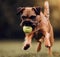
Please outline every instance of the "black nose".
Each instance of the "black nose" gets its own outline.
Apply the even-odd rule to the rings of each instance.
[[[25,21],[21,23],[20,22],[20,26],[23,26],[21,27],[26,26],[31,26],[33,29],[33,31],[36,26],[37,25],[33,22],[29,21]]]
[[[34,24],[32,22],[28,21],[24,21],[23,24],[23,26],[32,26]]]

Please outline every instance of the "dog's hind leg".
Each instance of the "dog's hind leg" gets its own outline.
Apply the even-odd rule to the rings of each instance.
[[[39,52],[41,49],[41,42],[38,42],[37,52]]]
[[[37,51],[38,53],[41,49],[41,45],[43,41],[43,38],[42,38],[40,40],[39,38],[38,44]]]

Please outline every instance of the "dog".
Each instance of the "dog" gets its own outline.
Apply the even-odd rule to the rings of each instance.
[[[41,7],[21,7],[17,8],[17,14],[21,16],[20,17],[21,21],[20,26],[24,27],[22,26],[31,26],[33,28],[32,32],[27,34],[26,32],[25,35],[25,39],[23,49],[26,50],[30,47],[31,43],[33,37],[35,36],[38,43],[37,51],[38,53],[41,49],[41,45],[44,40],[45,47],[46,46],[47,47],[50,55],[52,55],[52,46],[54,42],[54,38],[52,25],[51,24],[49,20],[49,5],[48,1],[45,1],[44,4],[44,9],[43,11]]]

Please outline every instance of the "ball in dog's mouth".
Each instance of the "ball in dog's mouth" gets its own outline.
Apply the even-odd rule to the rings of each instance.
[[[32,28],[31,26],[23,26],[23,32],[26,33],[31,33],[33,29]]]

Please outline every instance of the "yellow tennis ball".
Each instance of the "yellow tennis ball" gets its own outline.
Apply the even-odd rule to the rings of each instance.
[[[23,29],[24,33],[28,33],[32,32],[32,27],[30,26],[23,26]]]

